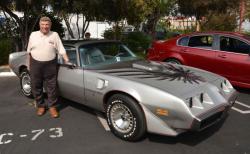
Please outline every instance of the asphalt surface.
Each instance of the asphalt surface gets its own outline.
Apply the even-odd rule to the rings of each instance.
[[[78,153],[91,154],[119,154],[127,153],[136,154],[140,153],[149,154],[155,153],[160,154],[190,154],[211,154],[209,153],[223,154],[227,153],[234,154],[250,154],[250,113],[246,112],[240,112],[233,109],[230,112],[226,120],[201,132],[197,132],[185,133],[176,137],[169,137],[152,134],[147,134],[144,139],[138,142],[129,142],[123,141],[114,136],[110,131],[106,131],[98,118],[95,111],[87,107],[68,100],[61,99],[60,112],[61,116],[57,119],[51,119],[48,113],[41,117],[35,116],[35,110],[32,99],[27,98],[23,96],[20,90],[19,81],[16,76],[0,76],[0,154],[74,154]],[[235,107],[241,111],[250,111],[250,90],[244,90],[240,89],[240,95],[237,101],[244,105],[236,104]]]

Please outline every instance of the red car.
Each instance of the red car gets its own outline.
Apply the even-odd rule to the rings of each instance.
[[[177,64],[181,64],[195,67],[199,68],[219,74],[229,79],[233,85],[241,87],[250,88],[250,36],[238,33],[232,32],[204,32],[200,33],[194,33],[186,35],[181,35],[172,39],[165,41],[159,41],[153,42],[152,47],[148,49],[147,59],[151,60],[160,61],[164,61]]]

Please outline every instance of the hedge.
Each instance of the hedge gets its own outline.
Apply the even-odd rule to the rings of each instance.
[[[12,44],[10,40],[8,39],[0,39],[0,65],[4,65],[8,64],[8,59],[9,55],[11,52],[12,48]]]

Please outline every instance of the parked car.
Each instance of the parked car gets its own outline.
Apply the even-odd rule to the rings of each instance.
[[[214,124],[224,117],[235,101],[237,93],[231,85],[229,81],[223,77],[209,72],[194,68],[162,62],[145,61],[136,57],[134,53],[123,44],[117,41],[93,40],[81,41],[63,42],[70,60],[74,65],[63,64],[61,57],[58,60],[59,67],[58,74],[58,83],[60,95],[65,98],[77,102],[106,113],[107,122],[112,132],[121,139],[132,141],[139,140],[148,132],[172,136],[175,136],[183,132],[193,130],[202,130]],[[32,96],[31,89],[31,83],[28,68],[26,64],[27,51],[9,54],[9,64],[11,68],[17,75],[20,79],[20,83],[23,94],[29,97]]]
[[[250,88],[250,36],[238,33],[232,32],[204,32],[202,33],[194,33],[186,35],[182,35],[166,41],[158,41],[153,43],[152,47],[148,49],[147,59],[151,60],[168,62],[176,64],[181,64],[199,68],[219,74],[229,79],[232,84],[236,86]]]

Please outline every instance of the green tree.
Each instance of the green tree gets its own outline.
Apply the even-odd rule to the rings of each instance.
[[[0,52],[1,50],[0,55],[0,65],[4,65],[8,63],[8,57],[10,53],[13,49],[12,42],[8,39],[4,39],[0,38]]]
[[[96,21],[100,20],[104,21],[102,10],[102,1],[98,0],[83,0],[85,1],[79,0],[70,0],[72,1],[64,0],[50,0],[51,5],[53,9],[58,16],[62,17],[66,24],[67,29],[71,38],[79,38],[77,39],[83,38],[85,33],[88,28],[90,21],[96,20]],[[72,22],[71,19],[75,15],[77,19],[74,24],[76,25],[78,33],[76,37],[73,33],[71,25]],[[82,19],[82,29],[79,25],[80,19]]]
[[[242,6],[241,10],[242,9],[243,9],[243,13],[244,13],[242,18],[242,22],[243,21],[247,20],[250,21],[250,0],[240,0],[246,2],[244,4],[246,5]],[[250,30],[248,30],[248,34],[250,31]]]
[[[246,4],[245,2],[246,5],[244,9],[245,9],[245,17],[246,19],[250,19],[250,0],[245,0]]]
[[[40,12],[44,11],[47,6],[45,0],[38,0],[34,3],[30,0],[1,0],[0,3],[0,9],[4,12],[5,16],[5,18],[9,18],[10,21],[11,19],[17,28],[18,34],[20,35],[21,41],[21,49],[23,50],[25,49],[27,45],[28,39],[30,32],[34,29],[35,23],[29,23],[29,18],[31,13],[34,12],[39,14]],[[19,17],[18,15],[13,12],[15,11],[19,11],[23,13],[23,17]],[[37,17],[36,15],[37,19],[38,20],[40,16],[38,14]]]
[[[103,0],[103,11],[104,18],[108,20],[116,23],[114,29],[116,30],[123,29],[118,25],[122,26],[119,21],[126,20],[129,24],[133,25],[137,28],[139,27],[140,23],[146,21],[145,28],[145,32],[150,34],[154,37],[155,32],[154,34],[156,24],[162,16],[168,15],[174,8],[175,2],[177,0],[135,0],[131,1],[125,0]]]
[[[201,31],[213,31],[211,30],[220,31],[234,31],[237,27],[238,26],[236,14],[230,13],[232,14],[222,14],[210,15],[208,19],[205,21],[201,22]]]
[[[176,5],[176,0],[149,0],[145,2],[149,7],[148,11],[149,10],[150,10],[147,16],[146,15],[147,21],[145,27],[146,32],[151,34],[151,35],[154,40],[156,36],[155,34],[156,26],[159,21],[161,18],[161,17],[169,15],[175,11]]]
[[[63,0],[51,0],[49,1],[51,5],[51,6],[55,13],[56,14],[62,18],[65,22],[66,26],[70,36],[72,37],[70,38],[75,38],[74,34],[73,33],[72,28],[70,26],[70,13],[74,12],[72,11],[73,5],[73,1]]]
[[[52,29],[56,31],[62,36],[64,35],[62,28],[62,25],[60,25],[60,19],[58,18],[52,17],[55,16],[51,13],[48,13],[47,10],[49,3],[45,0],[38,0],[34,1],[30,0],[1,0],[0,3],[0,8],[5,16],[6,21],[2,27],[7,32],[7,37],[15,41],[16,43],[16,44],[20,45],[20,49],[15,49],[18,50],[25,50],[27,46],[30,33],[35,30],[37,30],[39,18],[44,15],[47,15],[51,17],[53,23],[52,25]],[[21,17],[16,14],[15,11],[17,11],[23,13]],[[20,40],[21,43],[16,42]]]
[[[201,22],[205,19],[209,19],[216,14],[224,14],[229,13],[229,16],[231,13],[235,13],[234,10],[237,9],[238,9],[239,3],[239,1],[237,0],[208,0],[204,1],[198,0],[188,0],[190,1],[183,0],[179,0],[177,1],[178,5],[178,11],[183,15],[186,17],[190,17],[195,16],[197,21],[196,24],[197,26],[196,30],[199,31],[200,29]]]

